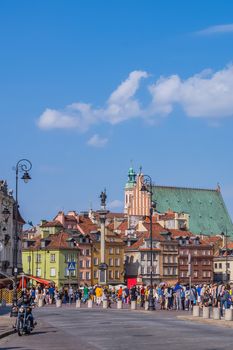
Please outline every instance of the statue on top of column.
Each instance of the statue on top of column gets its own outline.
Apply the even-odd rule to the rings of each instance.
[[[104,207],[105,209],[106,205],[106,201],[107,197],[106,192],[106,188],[105,190],[101,192],[100,196],[101,202],[101,207]]]

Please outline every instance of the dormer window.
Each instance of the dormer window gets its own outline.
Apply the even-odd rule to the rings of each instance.
[[[41,241],[41,248],[45,248],[46,244],[45,245],[45,241]]]

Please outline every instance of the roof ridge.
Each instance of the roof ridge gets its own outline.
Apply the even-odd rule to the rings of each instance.
[[[155,187],[159,187],[171,189],[183,189],[196,190],[207,191],[211,191],[219,193],[220,191],[218,189],[204,188],[192,187],[176,186],[172,186],[160,185],[156,185],[154,184],[151,186]]]

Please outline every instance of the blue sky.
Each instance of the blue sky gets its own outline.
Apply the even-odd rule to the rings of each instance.
[[[19,195],[21,210],[26,220],[31,220],[36,223],[43,218],[51,219],[59,210],[87,210],[91,206],[97,210],[99,203],[98,195],[106,186],[109,206],[115,211],[120,211],[127,174],[131,161],[136,170],[142,165],[144,173],[149,174],[156,184],[165,185],[215,188],[219,181],[229,212],[233,218],[233,167],[232,162],[233,132],[233,23],[232,19],[233,5],[230,1],[150,1],[130,0],[104,1],[54,0],[48,1],[2,0],[0,4],[0,119],[1,123],[0,152],[1,159],[0,178],[7,179],[10,187],[14,189],[14,172],[12,168],[20,158],[29,158],[33,164],[32,181],[27,185],[20,183]]]

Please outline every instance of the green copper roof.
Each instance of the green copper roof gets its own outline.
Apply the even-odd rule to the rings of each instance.
[[[233,225],[227,210],[221,194],[219,190],[198,189],[188,188],[157,186],[153,186],[153,198],[157,203],[156,207],[157,211],[162,213],[170,209],[176,212],[182,212],[190,214],[189,226],[190,225],[189,229],[194,233],[199,234],[201,233],[211,235],[218,234],[222,232],[226,232],[230,235],[233,235]]]
[[[136,183],[136,174],[132,167],[130,169],[129,167],[128,176],[128,180],[125,187],[128,188],[133,188]]]

